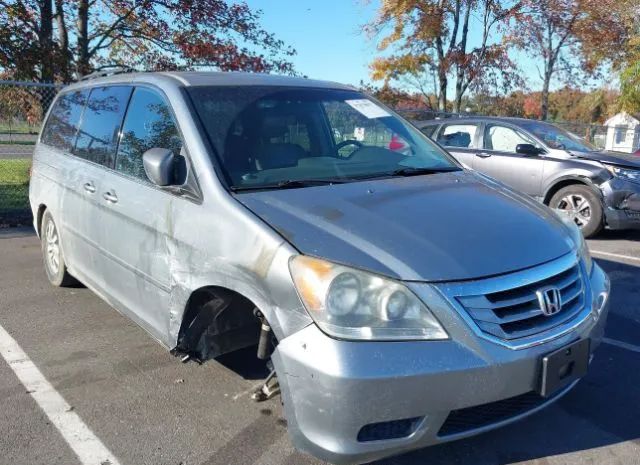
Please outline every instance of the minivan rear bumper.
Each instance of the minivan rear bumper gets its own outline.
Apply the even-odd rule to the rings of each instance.
[[[272,357],[279,378],[290,435],[296,447],[320,458],[336,464],[364,463],[411,450],[483,432],[511,422],[537,411],[565,394],[575,383],[546,398],[537,395],[542,357],[576,340],[589,338],[592,353],[602,340],[608,308],[607,299],[599,313],[595,310],[570,332],[550,342],[520,350],[514,350],[476,336],[468,329],[460,328],[450,332],[452,338],[444,341],[382,342],[357,342],[338,340],[326,336],[315,325],[311,325],[281,341]],[[595,264],[591,277],[591,290],[593,297],[609,291],[609,279]],[[460,338],[456,336],[461,329],[470,336]],[[483,414],[486,421],[478,421],[478,414]],[[496,416],[495,411],[504,413]]]

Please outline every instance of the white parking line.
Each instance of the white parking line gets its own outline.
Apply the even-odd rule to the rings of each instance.
[[[638,346],[628,343],[604,337],[602,340],[605,343],[634,352],[640,353],[640,346]]]
[[[613,253],[600,251],[596,250],[590,249],[591,254],[594,255],[599,255],[603,256],[608,257],[623,259],[631,261],[635,261],[640,262],[640,257],[637,257],[620,254]]]
[[[27,390],[60,433],[83,465],[119,465],[119,461],[114,456],[92,432],[72,409],[71,407],[46,379],[36,366],[13,338],[0,325],[0,353]]]

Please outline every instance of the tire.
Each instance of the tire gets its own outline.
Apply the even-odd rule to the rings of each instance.
[[[47,277],[51,284],[57,287],[77,286],[79,284],[77,280],[68,273],[66,265],[60,245],[60,237],[57,226],[48,210],[43,214],[40,235],[44,266]]]
[[[580,184],[574,184],[563,188],[554,194],[549,203],[550,207],[555,209],[566,210],[579,227],[585,238],[593,237],[602,231],[604,227],[604,222],[603,205],[598,195],[590,187]]]

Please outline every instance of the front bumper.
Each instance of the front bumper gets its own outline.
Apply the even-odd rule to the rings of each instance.
[[[602,190],[604,201],[606,223],[609,228],[614,230],[625,229],[640,229],[640,184],[634,183],[617,178],[613,178],[600,186]]]
[[[536,411],[555,400],[572,387],[568,387],[551,398],[511,417],[499,419],[492,423],[446,435],[439,433],[451,412],[507,399],[525,397],[538,388],[542,356],[578,339],[591,338],[591,351],[596,349],[602,338],[608,309],[606,301],[598,317],[593,312],[571,331],[550,342],[520,350],[508,348],[477,336],[460,316],[448,309],[445,299],[434,302],[431,294],[430,307],[438,314],[452,338],[444,341],[386,342],[355,342],[332,339],[311,325],[281,341],[272,357],[279,378],[290,435],[296,447],[320,458],[338,464],[363,463],[415,449],[483,432],[516,420]],[[363,426],[406,419],[411,419],[411,431],[408,436],[392,439],[362,441]],[[609,290],[608,277],[595,264],[591,277],[591,292],[594,297]],[[420,285],[414,285],[414,292],[421,294]]]

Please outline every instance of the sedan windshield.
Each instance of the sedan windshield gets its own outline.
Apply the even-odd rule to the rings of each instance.
[[[410,125],[374,101],[359,92],[329,89],[271,87],[192,87],[188,91],[209,139],[217,155],[218,161],[232,189],[237,190],[302,187],[325,184],[348,182],[379,177],[406,176],[460,170],[459,165],[445,152]]]
[[[524,129],[529,131],[540,139],[549,147],[553,149],[567,150],[571,151],[590,152],[597,151],[598,149],[586,141],[571,133],[551,124],[539,122],[528,122],[521,125]]]

